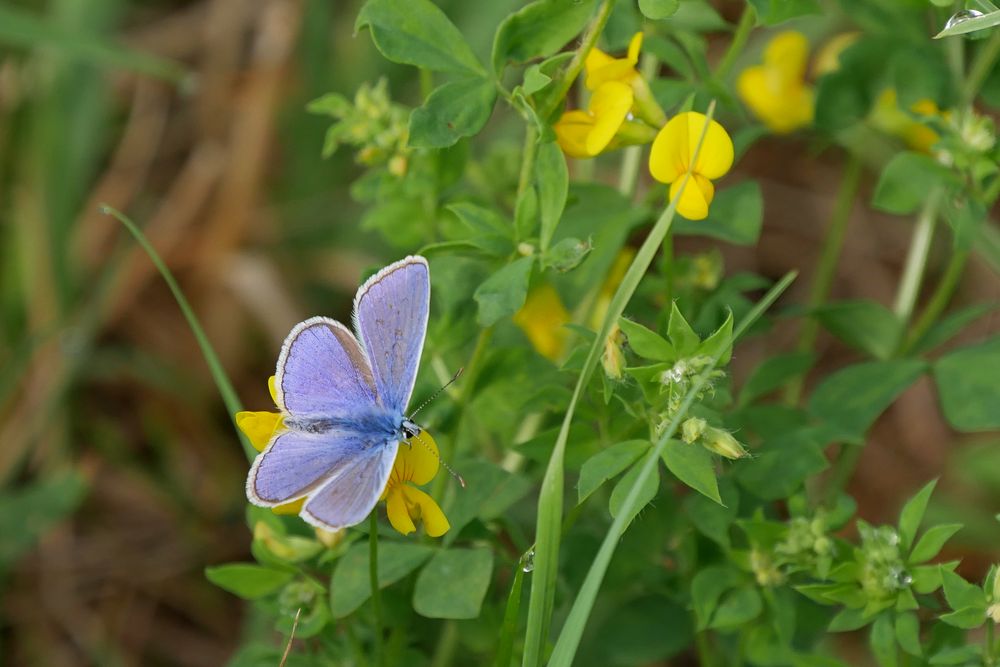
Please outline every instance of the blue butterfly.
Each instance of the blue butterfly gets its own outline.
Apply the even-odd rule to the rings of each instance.
[[[276,399],[286,428],[276,433],[254,462],[248,474],[246,489],[249,502],[264,507],[272,507],[305,498],[300,516],[309,523],[329,530],[354,525],[364,520],[374,508],[389,478],[400,442],[420,434],[421,429],[404,415],[417,374],[427,327],[430,293],[429,268],[425,258],[411,255],[382,269],[359,288],[354,301],[353,323],[356,335],[341,323],[326,317],[314,317],[296,325],[284,342],[277,364],[275,381]]]

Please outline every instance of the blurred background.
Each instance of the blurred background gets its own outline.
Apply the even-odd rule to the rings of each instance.
[[[358,172],[348,151],[320,158],[327,119],[306,113],[305,103],[331,90],[350,96],[361,83],[386,76],[394,99],[411,106],[420,103],[415,71],[387,63],[352,26],[361,2],[333,0],[28,0],[0,3],[0,656],[11,665],[218,665],[227,661],[247,628],[240,601],[204,580],[204,566],[248,558],[250,537],[244,522],[246,460],[195,341],[173,299],[148,259],[114,219],[98,212],[102,202],[126,212],[138,222],[178,277],[248,409],[269,408],[266,384],[283,337],[294,323],[316,313],[346,319],[362,271],[396,257],[360,224],[364,211],[350,198],[350,184]],[[963,558],[965,574],[978,577],[1000,546],[993,516],[1000,508],[1000,450],[995,439],[962,440],[943,423],[932,387],[926,379],[906,393],[876,427],[851,486],[862,518],[891,521],[905,497],[933,476],[944,477],[932,518],[957,517],[967,524],[945,556]],[[765,194],[765,224],[759,246],[747,248],[687,238],[677,244],[682,252],[720,248],[728,271],[751,270],[768,277],[813,267],[840,179],[843,155],[794,138],[760,140],[738,164],[729,183],[753,176]],[[866,207],[876,175],[865,172],[833,295],[891,301],[912,228],[909,220],[878,215]],[[522,2],[438,2],[485,58],[498,21]],[[954,304],[1000,300],[1000,282],[988,266],[972,259]],[[768,351],[791,348],[796,326],[786,321],[773,335],[744,344],[733,363],[738,381]],[[825,336],[819,375],[857,355]],[[499,110],[486,131],[518,147],[517,121]],[[996,315],[980,318],[956,343],[980,340],[1000,325]],[[742,3],[714,2],[725,19],[736,21]],[[941,270],[943,250],[932,256],[931,277]],[[787,301],[801,300],[808,286],[801,281]],[[728,36],[713,35],[720,49]]]

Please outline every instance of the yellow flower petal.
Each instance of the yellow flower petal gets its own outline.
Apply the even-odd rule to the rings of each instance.
[[[807,38],[802,33],[795,31],[785,31],[776,35],[769,43],[765,49],[763,59],[766,67],[778,70],[791,80],[804,80],[809,50],[809,44]]]
[[[861,36],[861,32],[847,32],[835,36],[829,40],[821,47],[814,60],[814,64],[812,70],[815,78],[839,69],[840,65],[839,59],[844,50],[856,41]]]
[[[415,437],[404,443],[400,444],[388,484],[392,486],[401,485],[406,482],[412,482],[419,485],[425,484],[434,478],[439,468],[438,448],[432,436],[425,430]]]
[[[554,126],[557,142],[565,154],[577,158],[586,158],[593,157],[587,151],[586,145],[587,139],[594,125],[594,119],[588,112],[577,110],[565,112]]]
[[[631,87],[618,81],[609,81],[600,86],[594,93],[590,101],[589,110],[595,120],[594,125],[586,139],[586,151],[591,155],[597,155],[608,146],[616,133],[625,121],[631,108],[633,100],[633,92]]]
[[[734,160],[734,148],[731,139],[722,126],[714,120],[710,123],[698,155],[697,164],[692,165],[692,158],[707,119],[705,115],[695,112],[685,112],[674,117],[661,129],[652,145],[649,161],[650,172],[656,180],[665,183],[672,183],[689,170],[710,179],[716,179],[728,172]]]
[[[677,209],[678,214],[689,220],[701,220],[707,217],[710,204],[714,196],[714,186],[708,179],[695,172],[688,181],[678,202]],[[677,179],[671,186],[670,193],[671,200],[676,196],[684,179]]]
[[[643,32],[640,31],[634,34],[629,43],[627,54],[627,59],[633,66],[638,63],[639,55],[643,41]]]
[[[563,351],[568,331],[563,327],[569,321],[570,317],[557,292],[551,285],[546,283],[534,289],[529,293],[524,305],[513,317],[513,321],[526,335],[535,349],[540,354],[553,361],[558,360]]]
[[[422,519],[426,534],[433,537],[438,537],[444,534],[450,529],[450,525],[442,510],[431,497],[420,489],[410,486],[406,486],[401,489],[406,498],[406,505],[412,516]]]
[[[590,80],[595,73],[608,65],[615,62],[614,58],[597,48],[593,48],[586,56],[585,63],[586,80],[585,85],[590,90],[594,90],[602,81]]]
[[[282,427],[282,417],[280,413],[263,411],[241,411],[234,416],[237,425],[250,441],[253,447],[258,451],[262,451],[267,445],[275,431]]]
[[[299,514],[307,498],[304,497],[272,508],[272,512],[281,515],[295,515]]]
[[[387,501],[387,513],[390,523],[396,531],[404,535],[414,532],[416,529],[415,525],[410,516],[404,496],[404,486],[394,487],[389,493]]]
[[[270,396],[277,407],[278,401],[276,387],[276,376],[273,375],[268,378],[267,384]]]

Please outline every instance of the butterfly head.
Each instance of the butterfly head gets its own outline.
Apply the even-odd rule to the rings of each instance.
[[[423,429],[409,418],[404,418],[400,427],[405,439],[408,440],[417,436],[421,433]]]

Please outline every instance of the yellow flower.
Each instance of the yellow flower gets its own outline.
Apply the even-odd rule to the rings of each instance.
[[[940,139],[939,134],[918,118],[930,118],[938,117],[946,118],[948,113],[942,112],[934,101],[929,99],[921,99],[910,106],[910,114],[899,108],[896,90],[889,88],[881,93],[875,104],[870,117],[873,126],[882,131],[900,138],[912,149],[930,154],[932,148]]]
[[[684,112],[671,119],[659,132],[651,148],[649,166],[652,177],[661,182],[671,184],[670,193],[671,200],[676,197],[687,173],[691,174],[677,204],[677,213],[690,220],[699,220],[707,217],[710,204],[714,196],[714,187],[711,180],[718,179],[728,172],[734,160],[734,147],[731,139],[723,127],[713,120],[709,123],[695,163],[694,156],[708,117],[698,112]]]
[[[388,517],[393,528],[405,536],[416,530],[414,519],[423,520],[426,533],[432,537],[439,537],[449,530],[450,524],[440,508],[430,496],[415,486],[429,483],[437,473],[439,466],[438,449],[436,443],[427,431],[422,431],[419,435],[400,445],[389,480],[382,496],[386,500]]]
[[[754,115],[775,133],[789,133],[812,122],[814,111],[814,91],[805,81],[809,45],[804,35],[795,31],[785,31],[775,36],[766,47],[763,56],[763,64],[750,67],[741,72],[737,81],[737,92]]]
[[[814,60],[812,70],[813,76],[818,77],[836,71],[840,68],[840,55],[861,37],[861,33],[855,31],[842,33],[830,38],[818,51]]]
[[[636,69],[643,40],[643,32],[638,32],[632,38],[625,58],[615,58],[596,48],[591,49],[585,60],[585,84],[588,89],[595,92],[609,82],[618,82],[628,85],[633,91],[634,104],[632,109],[635,115],[653,127],[661,127],[668,119],[653,96],[648,84]]]
[[[241,411],[235,415],[236,424],[247,437],[256,451],[263,451],[275,434],[284,428],[282,415],[278,412],[262,411]],[[302,498],[291,502],[277,506],[271,509],[276,514],[297,515],[301,510],[306,498]],[[275,384],[275,377],[271,376],[268,380],[268,389],[273,401],[277,404]]]
[[[633,104],[633,93],[631,88],[625,84],[617,81],[609,81],[596,90],[590,100],[587,111],[574,110],[565,112],[554,127],[558,143],[565,153],[571,157],[584,158],[596,156],[607,148],[625,123]]]
[[[570,321],[570,315],[561,300],[558,293],[551,285],[546,283],[539,286],[529,293],[524,305],[513,317],[513,321],[525,334],[537,352],[543,356],[553,361],[560,359],[565,347],[567,331],[563,326]]]

